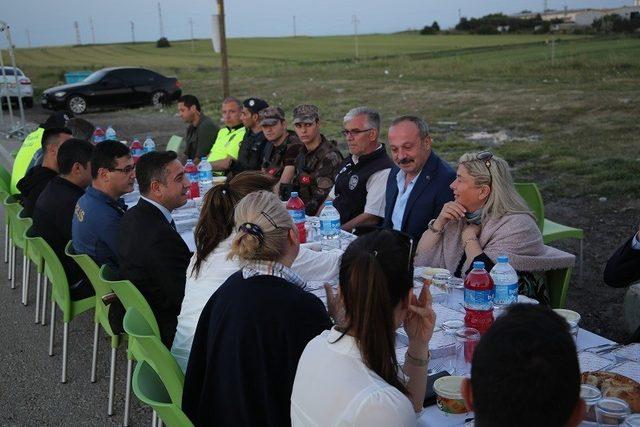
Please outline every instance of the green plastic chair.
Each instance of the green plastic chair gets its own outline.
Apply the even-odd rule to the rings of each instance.
[[[32,231],[30,230],[32,222],[29,218],[28,224],[30,225],[24,230],[25,246],[25,251],[27,262],[23,277],[25,278],[23,281],[23,304],[27,306],[28,298],[28,290],[30,282],[30,278],[31,264],[35,265],[37,276],[36,282],[35,309],[35,323],[37,324],[39,320],[39,315],[41,307],[41,285],[44,274],[44,258],[37,248],[37,246],[30,244],[29,236]],[[23,219],[18,221],[21,222],[25,220]]]
[[[549,291],[551,307],[554,308],[564,308],[566,302],[572,269],[569,267],[563,269],[551,270],[546,272],[546,284]]]
[[[168,141],[166,151],[173,151],[177,153],[179,153],[182,145],[183,139],[182,137],[176,135],[172,135]]]
[[[35,237],[31,231],[26,235],[29,239],[29,244],[33,244],[42,255],[45,262],[44,273],[51,284],[51,309],[50,326],[49,349],[49,356],[53,356],[53,344],[55,325],[55,309],[57,304],[63,314],[63,340],[62,371],[61,382],[65,383],[66,379],[68,336],[68,328],[69,322],[81,314],[95,307],[95,297],[93,296],[76,301],[71,300],[68,281],[63,266],[53,250],[43,238]]]
[[[18,197],[15,195],[11,195],[6,198],[4,204],[5,211],[8,215],[9,231],[10,240],[9,243],[9,277],[11,281],[11,289],[15,289],[16,248],[22,249],[24,254],[26,242],[24,238],[24,233],[29,226],[27,219],[20,216],[23,207],[18,202]],[[23,262],[23,274],[25,266]],[[23,261],[25,260],[26,256],[23,256]],[[24,273],[23,275],[23,282],[24,280]]]
[[[134,307],[147,322],[153,332],[159,339],[160,335],[159,328],[155,317],[147,301],[133,283],[128,280],[122,280],[117,273],[112,270],[108,265],[103,265],[100,269],[100,280],[104,281],[115,293],[127,312]],[[132,343],[131,337],[129,338],[127,353],[127,369],[124,416],[124,426],[128,425],[130,402],[131,378],[132,374],[135,349],[135,342]]]
[[[4,262],[8,264],[9,258],[9,240],[10,236],[9,225],[9,212],[4,208],[4,218],[5,222],[4,226],[5,230],[4,237]],[[0,200],[2,200],[4,206],[4,202],[10,194],[7,190],[0,185]]]
[[[142,361],[137,363],[133,377],[133,390],[139,400],[148,405],[156,412],[164,423],[169,427],[190,427],[194,425],[183,412],[179,403],[174,403],[161,377],[155,369],[147,361]]]
[[[120,343],[120,336],[113,331],[108,316],[110,307],[104,304],[102,297],[113,292],[110,286],[104,281],[100,279],[100,269],[93,259],[88,254],[77,254],[74,249],[70,240],[65,247],[65,254],[73,259],[83,271],[93,287],[95,294],[94,329],[91,375],[91,382],[96,383],[96,373],[97,355],[99,331],[99,325],[110,338],[111,346],[110,370],[108,400],[108,414],[110,417],[113,413],[113,403],[115,380],[115,369],[116,353]]]
[[[10,187],[11,175],[10,173],[4,166],[0,165],[0,189],[7,193],[11,192],[10,191]]]
[[[555,241],[571,238],[575,238],[579,240],[579,281],[582,282],[583,260],[583,249],[584,233],[582,229],[572,227],[557,223],[544,217],[544,206],[542,197],[536,183],[515,183],[516,189],[523,198],[535,215],[537,224],[542,233],[544,243],[549,244]]]

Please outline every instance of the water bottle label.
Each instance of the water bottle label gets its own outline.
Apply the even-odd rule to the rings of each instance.
[[[131,153],[132,157],[139,157],[143,155],[144,154],[142,149],[134,149],[130,151],[132,152]]]
[[[213,176],[211,171],[200,171],[199,174],[199,180],[203,181],[204,180],[212,180],[212,176]]]
[[[465,307],[474,310],[482,311],[487,310],[491,310],[493,306],[494,294],[494,290],[472,290],[465,288],[464,291],[464,297]]]
[[[320,221],[321,235],[330,235],[339,234],[340,230],[340,221],[338,217],[334,219],[321,219]]]
[[[495,292],[494,303],[500,305],[506,305],[511,304],[517,302],[518,288],[518,283],[511,283],[513,284],[501,285],[495,285]]]
[[[292,218],[294,223],[304,223],[306,218],[304,210],[288,210],[288,212]]]

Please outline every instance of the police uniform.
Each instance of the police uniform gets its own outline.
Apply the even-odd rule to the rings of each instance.
[[[235,174],[248,170],[260,170],[263,160],[263,155],[265,146],[268,142],[262,131],[255,133],[248,129],[240,146],[237,160],[232,160],[231,171]]]
[[[262,170],[275,178],[280,178],[285,166],[295,166],[295,161],[302,147],[302,144],[299,140],[296,133],[288,130],[288,135],[282,144],[276,147],[270,141],[265,144],[264,152]]]
[[[384,218],[384,206],[378,208],[376,212],[366,212],[367,200],[369,196],[368,184],[370,179],[378,172],[389,170],[395,165],[387,154],[383,144],[370,154],[359,156],[355,162],[354,156],[350,156],[344,160],[335,181],[333,206],[339,211],[341,224],[344,224],[364,212]],[[384,203],[384,193],[386,186],[386,174],[378,190],[381,199]]]

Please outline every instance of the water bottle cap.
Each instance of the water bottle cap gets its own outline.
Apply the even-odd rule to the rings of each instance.
[[[208,158],[206,156],[202,156],[201,158],[201,162],[203,160],[205,160]]]
[[[473,269],[484,269],[484,266],[485,268],[484,262],[480,261],[474,261],[473,264]]]
[[[332,206],[333,204],[331,200],[326,200],[324,203],[325,206]]]
[[[291,192],[291,198],[298,197],[298,192]]]
[[[500,263],[508,263],[509,259],[508,256],[504,255],[502,256],[498,256],[497,258],[497,262]]]

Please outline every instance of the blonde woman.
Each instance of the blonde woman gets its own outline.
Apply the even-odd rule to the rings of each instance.
[[[459,159],[456,178],[451,185],[455,200],[445,204],[437,218],[431,221],[419,242],[415,264],[446,268],[460,278],[469,272],[474,261],[483,261],[488,272],[493,266],[499,255],[509,256],[509,262],[518,273],[519,281],[519,292],[547,304],[550,300],[544,281],[544,271],[568,267],[574,264],[574,256],[543,244],[542,237],[532,214],[516,191],[507,162],[488,151],[464,154]]]
[[[324,330],[330,328],[330,321],[321,299],[304,290],[304,283],[290,267],[298,254],[299,246],[297,231],[286,209],[275,194],[263,190],[246,195],[236,206],[234,218],[236,230],[228,256],[238,258],[242,268],[228,278],[212,296],[202,311],[195,334],[186,373],[182,408],[195,425],[252,425],[281,426],[290,424],[290,398],[298,360],[307,343]]]

